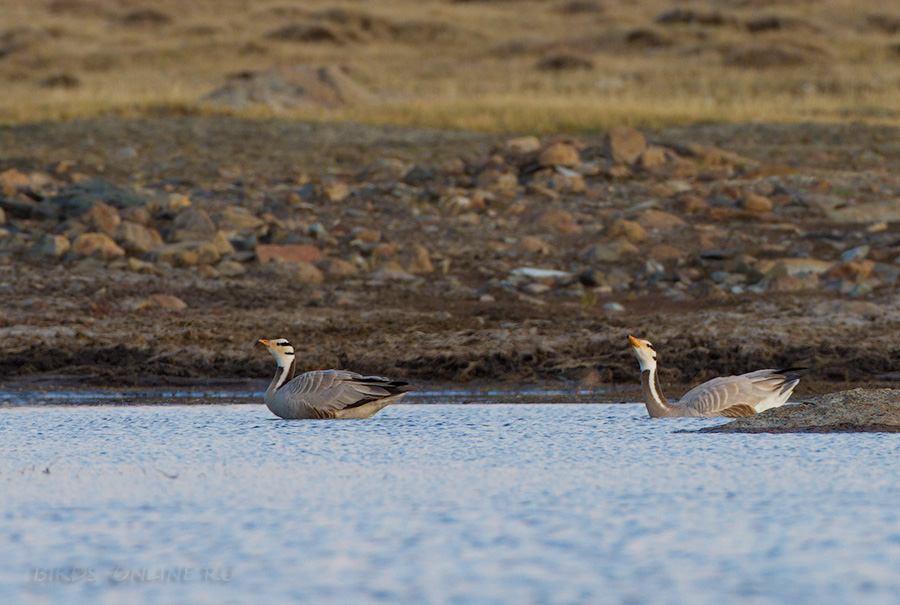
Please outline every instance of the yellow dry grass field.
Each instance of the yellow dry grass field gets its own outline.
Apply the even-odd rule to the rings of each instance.
[[[287,0],[0,0],[0,121],[8,123],[114,114],[132,115],[224,112],[263,117],[279,113],[267,105],[237,108],[206,104],[200,99],[239,73],[263,72],[274,67],[336,65],[373,93],[374,101],[337,106],[302,104],[280,111],[286,117],[497,131],[549,131],[598,129],[621,123],[644,126],[717,120],[818,121],[861,120],[900,124],[900,7],[878,0],[720,0],[714,3],[665,0],[378,0],[291,2]]]

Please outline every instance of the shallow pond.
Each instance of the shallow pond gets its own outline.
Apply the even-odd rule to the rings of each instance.
[[[898,602],[900,590],[900,434],[702,435],[675,431],[724,422],[720,420],[649,420],[640,405],[394,405],[367,421],[281,421],[260,405],[228,405],[231,397],[206,395],[207,405],[71,405],[93,402],[90,396],[61,405],[22,406],[46,399],[13,394],[0,398],[0,591],[4,602],[130,603],[331,602],[545,603],[602,602],[722,603],[739,601],[809,603]]]

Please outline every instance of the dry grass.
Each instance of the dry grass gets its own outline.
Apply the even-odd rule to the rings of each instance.
[[[0,121],[13,122],[93,116],[100,114],[202,113],[216,111],[197,100],[224,82],[228,74],[283,65],[339,63],[384,100],[372,106],[332,109],[309,107],[281,115],[309,119],[351,119],[372,123],[510,131],[551,131],[597,129],[620,123],[651,125],[718,120],[830,121],[867,119],[900,124],[900,13],[879,0],[805,0],[785,5],[756,0],[687,3],[670,0],[493,0],[463,2],[448,0],[291,1],[285,0],[150,1],[118,0],[0,0],[0,86]],[[271,34],[288,25],[315,26],[313,40],[277,40]],[[594,65],[589,69],[537,69],[548,58],[564,63],[569,57]],[[681,8],[683,24],[656,23],[657,16]],[[271,116],[272,110],[260,108],[239,112],[251,116]]]

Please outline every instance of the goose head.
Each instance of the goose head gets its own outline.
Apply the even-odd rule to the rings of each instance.
[[[640,366],[642,372],[648,370],[655,370],[657,365],[657,354],[651,343],[647,340],[639,339],[629,335],[628,339],[633,348],[634,353],[639,362]]]
[[[273,340],[260,339],[258,342],[267,348],[274,357],[280,367],[289,367],[294,359],[294,350],[290,342],[283,338],[278,338]]]

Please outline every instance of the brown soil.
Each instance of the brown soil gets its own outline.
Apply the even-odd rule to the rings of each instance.
[[[423,230],[408,206],[393,206],[387,193],[373,201],[351,200],[333,212],[360,209],[358,222],[385,230],[387,238],[402,245],[421,242],[452,259],[446,274],[441,270],[411,281],[377,280],[367,275],[303,285],[272,276],[203,277],[196,271],[173,269],[162,274],[143,274],[64,263],[38,263],[14,254],[5,256],[0,271],[0,378],[8,385],[41,377],[97,385],[156,385],[188,380],[259,379],[273,371],[272,359],[255,340],[287,336],[295,344],[302,369],[340,367],[421,381],[529,384],[606,385],[638,382],[638,369],[625,337],[630,334],[652,338],[660,354],[663,380],[675,396],[684,385],[717,375],[766,367],[803,366],[808,369],[797,394],[821,393],[842,386],[897,380],[896,316],[846,311],[853,323],[809,313],[816,304],[842,297],[832,292],[809,291],[701,298],[676,303],[649,292],[609,294],[596,301],[552,292],[541,297],[491,290],[494,301],[482,301],[478,291],[490,278],[503,279],[508,266],[543,266],[570,270],[584,239],[553,240],[554,251],[539,261],[514,257],[511,265],[496,264],[486,245],[497,238],[485,221],[460,232],[449,214],[439,232]],[[377,160],[394,157],[423,167],[488,156],[499,137],[471,133],[383,129],[353,125],[165,117],[151,120],[106,119],[29,125],[0,130],[0,169],[52,172],[60,161],[72,162],[74,171],[156,191],[247,200],[280,184],[302,181],[302,175],[356,175]],[[900,138],[895,130],[856,126],[708,125],[649,133],[647,138],[672,143],[716,144],[768,165],[784,166],[815,179],[844,178],[851,169],[859,182],[875,181],[900,167],[900,154],[884,152]],[[126,310],[121,301],[153,293],[172,294],[188,304],[185,310]],[[737,225],[745,238],[760,240],[772,233],[760,222]],[[896,292],[893,286],[877,289],[867,300],[889,309]],[[626,305],[625,313],[608,313],[602,305],[613,300]],[[273,194],[262,201],[278,213],[280,198]],[[600,135],[581,137],[587,145],[600,145]],[[644,258],[628,261],[639,268]]]

